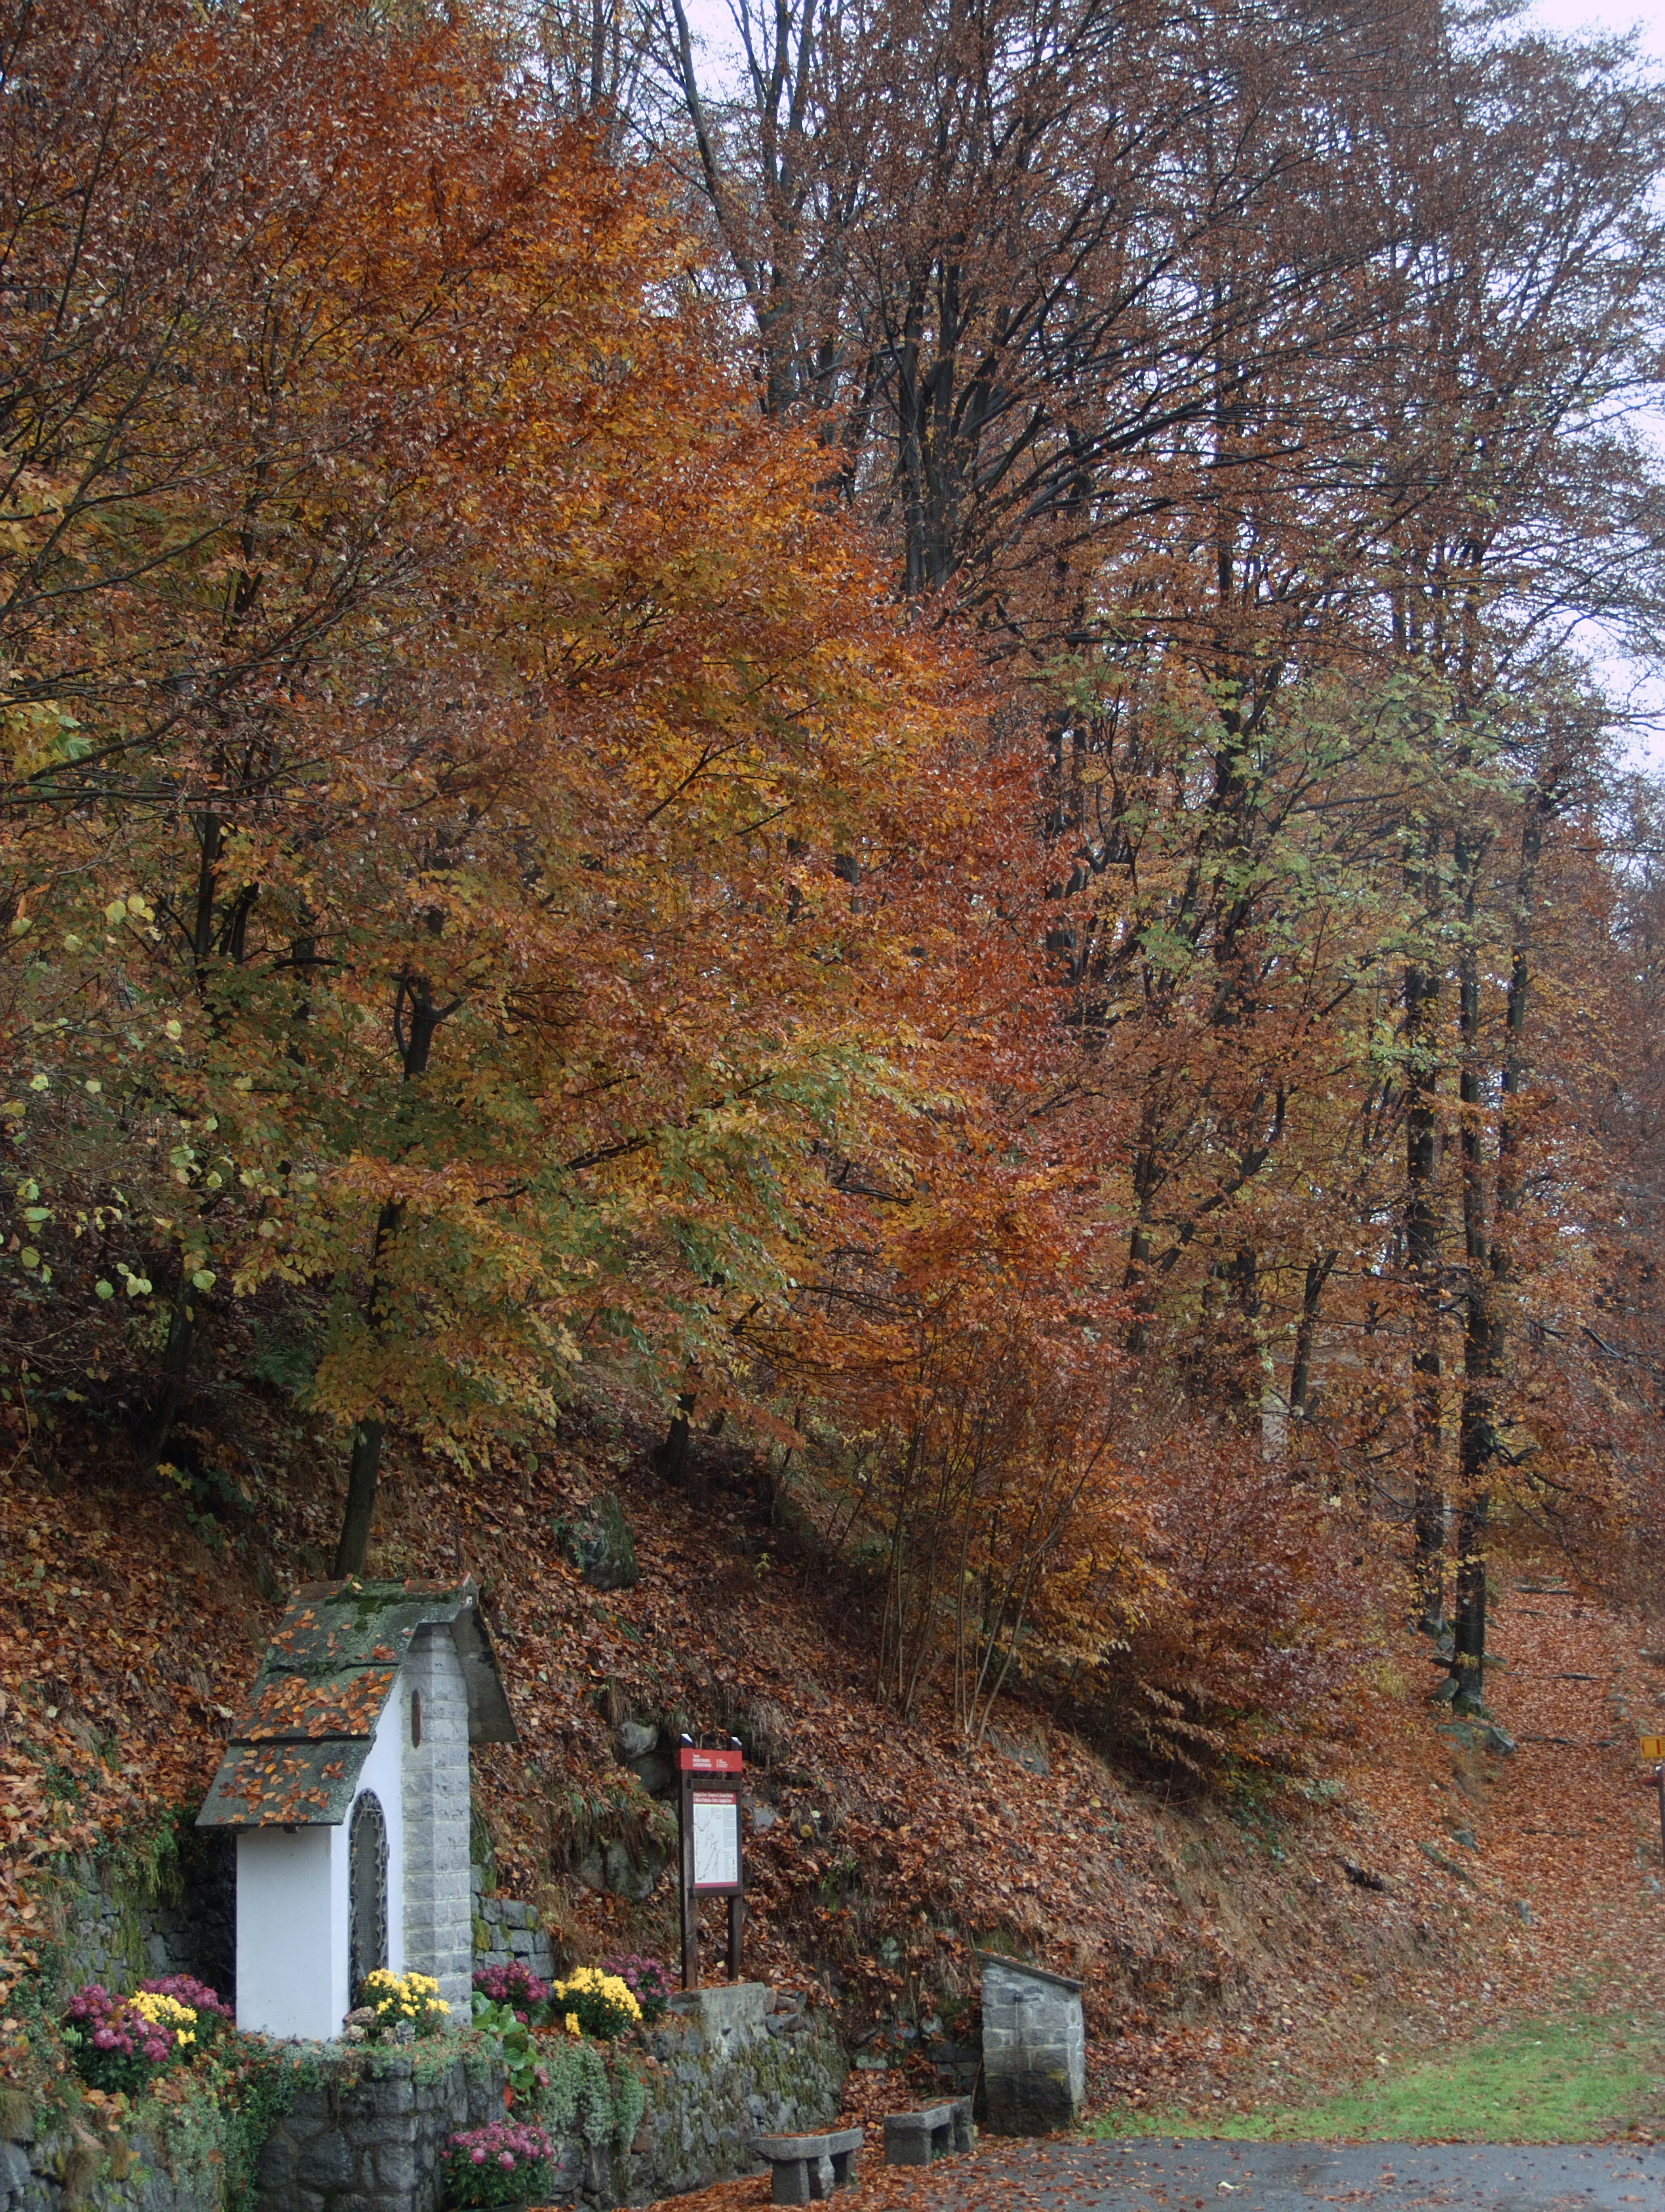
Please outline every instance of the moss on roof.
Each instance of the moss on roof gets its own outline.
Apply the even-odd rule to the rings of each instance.
[[[247,1701],[231,1730],[231,1744],[197,1820],[200,1826],[336,1825],[346,1816],[376,1729],[417,1632],[426,1627],[447,1626],[457,1643],[468,1692],[470,1741],[514,1741],[515,1731],[474,1583],[378,1581],[355,1579],[296,1589],[271,1641]]]

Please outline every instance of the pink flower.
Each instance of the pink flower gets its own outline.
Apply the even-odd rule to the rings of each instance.
[[[512,2152],[506,2150],[499,2154],[498,2163],[504,2169],[512,2171],[515,2162]]]
[[[475,2147],[470,2154],[471,2162],[479,2165],[484,2165],[486,2159],[486,2152],[482,2148]]]

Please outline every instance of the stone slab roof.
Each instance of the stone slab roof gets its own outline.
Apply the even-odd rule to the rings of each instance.
[[[356,1580],[298,1588],[273,1638],[197,1824],[205,1827],[337,1825],[346,1817],[378,1723],[417,1631],[430,1626],[448,1627],[458,1650],[467,1692],[470,1741],[514,1742],[517,1734],[474,1584]]]

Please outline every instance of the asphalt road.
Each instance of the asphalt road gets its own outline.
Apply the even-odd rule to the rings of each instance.
[[[1314,2212],[1323,2204],[1357,2208],[1359,2212],[1412,2212],[1412,2208],[1473,2208],[1480,2212],[1665,2212],[1665,2146],[1636,2148],[1620,2144],[1541,2146],[1251,2143],[1159,2139],[1085,2145],[1047,2145],[1009,2159],[1013,2212]],[[978,2203],[988,2203],[988,2166],[1003,2162],[998,2152],[982,2160]]]

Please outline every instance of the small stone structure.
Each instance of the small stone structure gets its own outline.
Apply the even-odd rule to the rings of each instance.
[[[917,2111],[884,2116],[884,2161],[888,2165],[927,2166],[935,2158],[970,2151],[973,2146],[972,2100],[967,2097],[941,2102]]]
[[[517,1737],[474,1585],[350,1581],[298,1589],[276,1632],[197,1823],[237,1832],[237,2016],[239,2027],[279,2037],[336,2038],[364,1973],[378,1966],[433,1975],[459,2022],[468,2020],[474,1952],[469,1904],[469,1741],[513,1742]]]
[[[1080,1982],[998,1954],[978,1952],[982,1971],[984,2089],[989,2129],[1003,2135],[1039,2135],[1074,2126],[1079,2119],[1085,2095],[1085,2040]]]
[[[768,2161],[772,2173],[772,2201],[774,2204],[797,2206],[829,2198],[838,2188],[855,2186],[857,2161],[863,2140],[863,2130],[858,2127],[810,2135],[758,2136],[751,2146],[760,2158]]]

